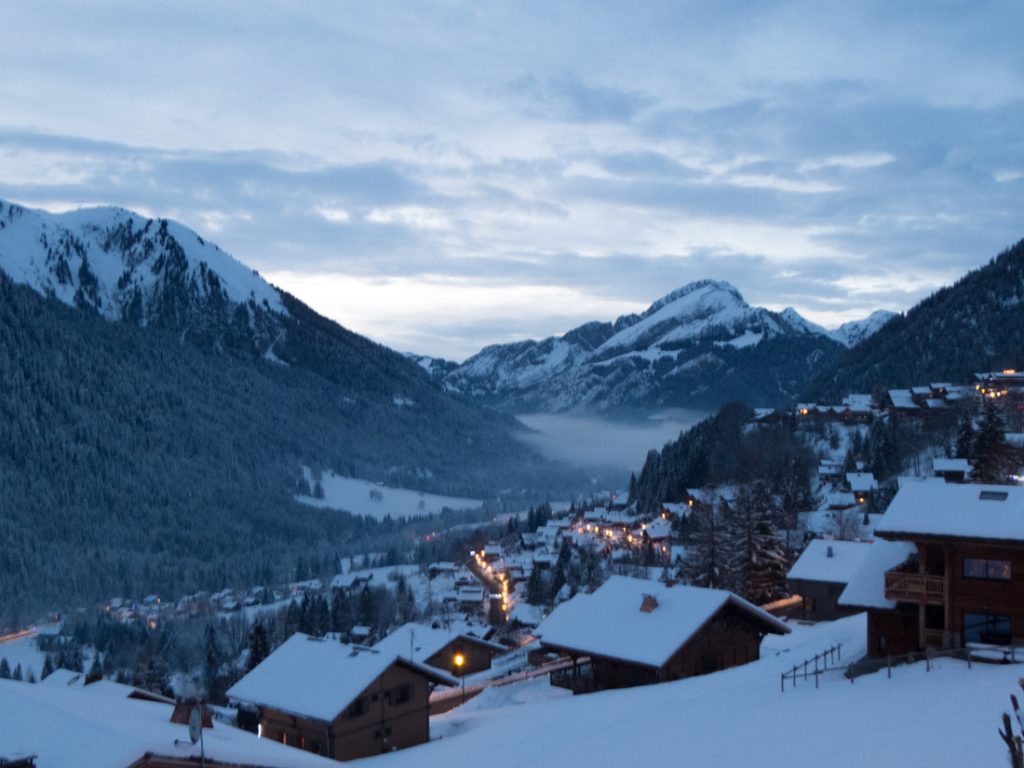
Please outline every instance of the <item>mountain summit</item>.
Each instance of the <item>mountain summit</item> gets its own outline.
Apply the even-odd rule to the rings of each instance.
[[[654,302],[643,314],[622,316],[610,323],[590,322],[558,337],[488,347],[453,369],[434,365],[448,387],[513,412],[586,410],[609,411],[671,407],[708,408],[736,399],[766,405],[782,403],[796,396],[821,366],[837,357],[856,335],[831,333],[805,319],[791,308],[779,313],[749,305],[736,287],[725,281],[701,280],[685,285]]]

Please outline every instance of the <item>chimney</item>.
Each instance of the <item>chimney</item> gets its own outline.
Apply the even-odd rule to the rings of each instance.
[[[827,545],[827,557],[830,558],[834,557],[834,552],[833,548],[830,544],[828,547]]]
[[[650,594],[644,594],[642,603],[640,608],[641,612],[649,613],[653,612],[658,605],[656,597]]]

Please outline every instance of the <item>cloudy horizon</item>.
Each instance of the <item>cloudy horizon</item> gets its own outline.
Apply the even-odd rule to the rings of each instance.
[[[181,221],[342,325],[398,349],[460,360],[489,344],[563,333],[578,324],[639,311],[676,287],[703,277],[729,281],[753,304],[780,310],[789,306],[828,328],[879,309],[904,310],[1024,237],[1024,55],[1016,37],[1024,12],[1019,3],[861,4],[774,3],[755,10],[724,3],[645,3],[627,10],[614,3],[480,4],[458,2],[346,4],[142,4],[112,1],[90,6],[61,2],[13,5],[1,30],[0,198],[55,211],[112,204]]]

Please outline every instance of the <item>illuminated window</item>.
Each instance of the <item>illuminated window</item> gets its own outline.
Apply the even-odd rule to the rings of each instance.
[[[1011,579],[1012,571],[1010,561],[975,558],[964,558],[964,578],[971,579],[982,579],[1007,581]]]

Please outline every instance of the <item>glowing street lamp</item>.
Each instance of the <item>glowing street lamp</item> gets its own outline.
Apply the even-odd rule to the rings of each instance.
[[[457,651],[454,656],[453,661],[461,680],[462,697],[462,702],[465,703],[465,676],[463,673],[463,668],[465,664],[465,656],[461,651]]]

